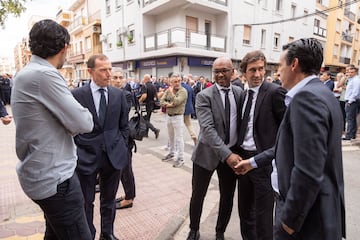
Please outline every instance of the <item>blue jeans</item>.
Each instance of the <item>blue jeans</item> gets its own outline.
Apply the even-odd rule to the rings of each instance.
[[[48,198],[40,200],[33,200],[43,210],[46,222],[46,227],[44,239],[47,240],[58,240],[62,239],[67,240],[91,240],[92,238],[85,214],[84,205],[84,200],[79,181],[77,176],[75,173],[72,177],[57,186],[57,193],[54,195]]]
[[[355,139],[356,137],[357,127],[357,123],[356,116],[357,118],[358,109],[360,104],[360,100],[358,100],[350,104],[346,103],[345,107],[346,115],[347,127],[346,136],[344,137]]]

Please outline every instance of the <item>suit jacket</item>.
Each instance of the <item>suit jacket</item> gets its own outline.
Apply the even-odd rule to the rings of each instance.
[[[262,164],[271,163],[271,159],[275,157],[278,174],[278,185],[280,193],[276,218],[275,229],[279,229],[281,221],[291,227],[301,239],[312,240],[342,239],[345,235],[344,187],[341,144],[342,124],[342,116],[338,101],[333,94],[319,79],[315,78],[308,83],[295,95],[287,109],[279,129],[275,146],[267,151],[255,156],[255,161]]]
[[[258,95],[256,100],[254,112],[253,127],[253,136],[257,151],[257,152],[261,152],[273,146],[275,142],[277,133],[279,127],[285,112],[286,108],[284,101],[286,92],[286,90],[275,84],[264,81],[263,82],[259,89]],[[245,91],[242,97],[243,99],[245,96]]]
[[[195,107],[200,127],[200,131],[197,145],[196,145],[192,155],[192,161],[196,164],[208,170],[214,170],[218,165],[220,161],[223,163],[232,152],[224,143],[225,137],[225,111],[219,91],[215,84],[214,85],[201,91],[197,94]],[[237,105],[241,105],[241,97],[242,89],[237,86],[232,86],[233,91]],[[239,123],[241,116],[238,108],[237,118]]]
[[[189,85],[185,83],[181,83],[181,86],[185,88],[188,94],[187,100],[185,106],[185,110],[184,115],[189,115],[194,113],[194,108],[193,104],[195,97],[194,91]]]
[[[77,146],[78,161],[77,170],[78,171],[85,175],[94,173],[102,159],[103,150],[107,153],[109,159],[113,167],[118,170],[124,168],[128,163],[128,137],[129,133],[128,126],[128,108],[125,94],[122,90],[109,86],[108,87],[108,101],[104,127],[101,127],[93,100],[90,84],[84,86],[73,90],[72,92],[76,100],[83,106],[89,109],[93,116],[94,126],[92,132],[84,134],[80,134],[75,137],[75,142]]]
[[[326,81],[324,84],[332,91],[333,91],[335,83],[334,85],[334,81],[330,79],[331,80]]]

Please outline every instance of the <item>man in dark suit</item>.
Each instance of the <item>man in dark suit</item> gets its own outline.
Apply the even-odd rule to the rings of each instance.
[[[243,96],[242,119],[239,129],[238,146],[235,151],[245,160],[259,153],[272,147],[275,143],[276,135],[286,109],[284,101],[286,90],[276,84],[270,83],[264,80],[266,64],[266,56],[260,51],[252,51],[245,55],[240,65],[241,71],[245,74],[249,88]],[[238,181],[238,199],[239,213],[241,225],[241,231],[243,239],[260,240],[272,240],[274,194],[271,185],[271,177],[272,168],[270,164],[269,166],[255,170],[243,176],[239,176]]]
[[[200,127],[199,138],[192,155],[193,166],[192,187],[192,194],[190,202],[190,231],[187,240],[197,240],[200,238],[199,227],[203,203],[212,174],[216,170],[218,175],[220,194],[219,213],[216,228],[216,240],[224,239],[224,232],[231,216],[232,200],[236,183],[233,179],[237,177],[228,165],[236,165],[240,160],[240,156],[233,153],[231,148],[236,145],[237,139],[237,127],[240,117],[237,106],[241,104],[240,97],[242,92],[241,88],[230,84],[230,80],[233,73],[233,66],[230,58],[220,57],[215,60],[213,64],[213,71],[216,84],[199,92],[196,98],[196,111]],[[231,201],[226,200],[231,199]]]
[[[331,73],[329,72],[323,72],[321,76],[320,75],[320,79],[325,85],[326,86],[331,90],[329,91],[333,91],[334,87],[334,82],[331,78]]]
[[[88,84],[80,88],[73,90],[73,94],[77,101],[83,106],[89,109],[93,116],[94,123],[94,127],[91,133],[84,134],[80,134],[75,137],[75,142],[77,146],[78,162],[76,170],[79,177],[85,201],[85,209],[88,222],[93,239],[96,231],[93,223],[93,219],[96,178],[99,174],[100,186],[100,197],[101,231],[100,240],[110,240],[117,239],[113,234],[113,225],[115,217],[115,200],[120,178],[121,171],[128,163],[128,109],[126,97],[123,91],[109,85],[111,78],[111,64],[108,58],[102,54],[91,56],[87,63],[88,71],[91,76],[92,81]]]
[[[275,218],[274,239],[280,240],[293,239],[320,240],[341,240],[345,235],[344,187],[341,144],[342,124],[342,114],[338,103],[332,92],[317,78],[323,59],[323,51],[321,43],[313,38],[297,40],[284,46],[280,59],[279,71],[282,77],[283,87],[289,90],[286,96],[285,101],[288,106],[278,132],[275,146],[249,160],[243,160],[234,168],[243,173],[255,167],[263,167],[271,164],[272,159],[275,159],[278,176],[274,178],[272,184],[277,193]]]

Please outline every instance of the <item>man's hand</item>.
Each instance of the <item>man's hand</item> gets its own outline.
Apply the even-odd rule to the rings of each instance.
[[[254,168],[252,167],[249,159],[245,159],[247,160],[243,160],[237,164],[234,168],[234,170],[237,175],[242,174],[240,175],[244,175],[248,172]]]
[[[4,125],[8,125],[12,120],[12,116],[10,115],[6,115],[8,116],[2,117],[0,118],[1,120]]]
[[[235,168],[236,165],[240,163],[242,159],[241,158],[239,155],[232,153],[231,153],[226,160],[226,162],[234,171],[234,173],[236,169]]]

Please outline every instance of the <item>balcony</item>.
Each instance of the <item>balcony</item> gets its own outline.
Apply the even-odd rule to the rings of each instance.
[[[143,4],[143,13],[150,15],[156,15],[167,12],[171,10],[178,9],[194,10],[204,12],[210,13],[215,15],[225,13],[229,10],[227,9],[228,5],[228,0],[200,0],[202,1],[185,0],[142,0]]]
[[[345,64],[350,64],[350,58],[344,57],[340,57],[339,62]]]
[[[81,16],[78,17],[73,20],[73,21],[69,26],[68,30],[70,34],[76,34],[82,31],[83,26],[85,26],[87,24],[86,19],[85,17]]]
[[[315,25],[313,31],[314,35],[315,35],[325,38],[326,38],[327,30],[324,28],[316,26]]]
[[[351,35],[345,32],[342,32],[342,40],[347,42],[351,44],[352,44],[353,38]]]
[[[72,64],[80,63],[84,63],[85,57],[84,53],[73,53],[75,54],[71,54],[67,59],[68,62]]]
[[[188,29],[180,28],[171,28],[171,29],[153,34],[151,35],[145,36],[144,47],[144,52],[150,51],[157,50],[165,48],[176,48],[178,47],[183,48],[187,48],[202,49],[211,51],[224,52],[226,51],[226,37],[217,36],[198,32],[192,32]]]
[[[353,12],[352,13],[350,9],[346,8],[344,11],[344,16],[345,16],[352,21],[355,21],[355,14]]]
[[[101,10],[99,10],[93,14],[90,16],[89,16],[88,20],[88,24],[93,25],[102,23],[101,22]]]
[[[67,11],[60,10],[57,14],[56,17],[57,22],[61,25],[66,27],[70,24],[71,16],[71,12]]]

